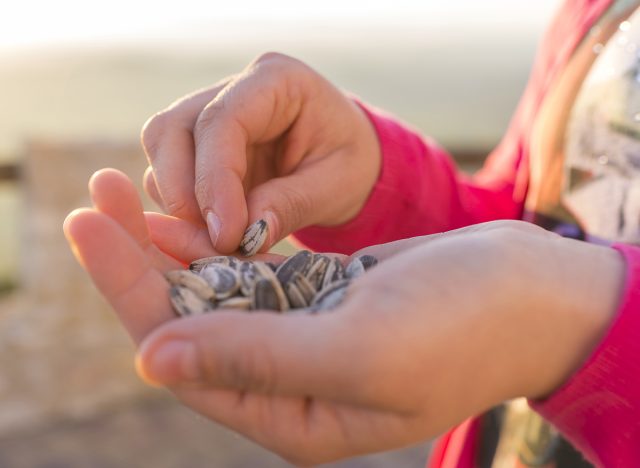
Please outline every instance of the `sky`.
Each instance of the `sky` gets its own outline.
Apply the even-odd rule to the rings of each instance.
[[[162,41],[191,41],[216,39],[223,44],[255,40],[255,34],[267,34],[273,36],[294,34],[297,40],[312,40],[332,36],[336,40],[344,40],[355,32],[366,29],[382,31],[382,38],[392,40],[418,34],[449,35],[478,28],[485,31],[506,32],[521,34],[538,33],[560,0],[541,0],[523,3],[510,0],[403,0],[385,1],[325,0],[318,2],[299,0],[209,0],[152,1],[119,0],[97,1],[83,0],[21,0],[5,3],[0,13],[0,51],[8,51],[55,46],[157,42]]]

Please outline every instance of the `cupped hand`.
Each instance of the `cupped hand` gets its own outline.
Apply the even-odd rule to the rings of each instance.
[[[93,207],[75,210],[65,219],[64,232],[77,259],[87,271],[98,288],[109,301],[135,342],[139,343],[147,334],[161,324],[176,317],[169,305],[167,291],[169,286],[163,274],[167,271],[183,268],[194,259],[220,254],[212,246],[205,230],[184,220],[156,213],[144,213],[141,201],[135,188],[126,175],[113,169],[104,169],[94,174],[89,183]],[[279,261],[280,255],[264,254],[255,258],[267,261]],[[149,226],[154,228],[150,233]]]
[[[577,368],[601,336],[614,313],[623,267],[615,251],[571,241],[522,223],[490,223],[435,236],[416,238],[364,250],[381,258],[380,264],[353,283],[345,302],[335,311],[321,315],[223,312],[174,320],[162,272],[193,258],[214,253],[202,230],[184,221],[155,215],[151,221],[173,227],[165,232],[180,234],[172,241],[169,234],[159,242],[163,251],[150,242],[139,203],[127,178],[109,170],[94,177],[91,184],[95,208],[72,213],[64,227],[78,257],[139,345],[138,367],[147,380],[168,386],[180,400],[201,414],[241,433],[296,464],[314,464],[365,453],[401,447],[436,436],[452,425],[499,402],[516,396],[541,397],[556,389]],[[179,239],[190,238],[188,245]]]
[[[213,244],[218,251],[228,253],[238,248],[244,228],[260,218],[268,223],[269,235],[262,252],[289,233],[308,225],[338,225],[355,216],[363,206],[378,176],[381,160],[379,144],[372,125],[360,107],[312,69],[299,61],[280,54],[270,53],[258,58],[239,74],[224,80],[212,87],[187,96],[151,118],[143,128],[142,139],[150,164],[145,176],[145,190],[170,214],[197,224],[206,222]]]

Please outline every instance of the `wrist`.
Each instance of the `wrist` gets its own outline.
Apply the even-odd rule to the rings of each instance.
[[[333,227],[345,224],[357,217],[368,201],[380,176],[382,168],[382,152],[379,138],[373,123],[361,104],[357,100],[349,98],[349,103],[353,111],[354,119],[354,133],[352,137],[352,143],[345,148],[346,155],[343,168],[350,168],[352,172],[350,183],[344,187],[343,198],[345,203],[336,211],[335,216],[320,225],[327,227]]]
[[[566,239],[557,239],[551,253],[556,260],[548,266],[556,269],[556,273],[548,275],[549,280],[543,283],[544,289],[532,288],[532,293],[542,292],[542,300],[546,305],[529,312],[534,332],[530,334],[532,348],[541,352],[533,362],[527,358],[531,370],[528,374],[526,396],[535,399],[544,397],[552,393],[571,377],[586,361],[608,330],[616,314],[624,280],[624,260],[615,250]]]

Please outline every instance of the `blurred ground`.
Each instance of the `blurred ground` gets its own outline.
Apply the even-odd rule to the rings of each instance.
[[[25,432],[12,434],[0,439],[0,468],[120,468],[124,467],[159,468],[284,468],[290,465],[254,444],[192,413],[168,397],[160,396],[131,402],[115,407],[100,415],[81,421],[65,420]],[[428,444],[412,448],[323,466],[327,468],[385,468],[390,467],[423,468],[428,452]]]

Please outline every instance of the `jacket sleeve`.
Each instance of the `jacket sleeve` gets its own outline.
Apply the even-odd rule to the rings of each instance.
[[[640,248],[618,244],[614,246],[626,260],[626,282],[616,318],[602,341],[583,366],[555,393],[543,401],[530,401],[531,406],[554,425],[592,462],[599,466],[614,467],[636,466],[640,457]]]
[[[374,127],[379,140],[382,156],[381,173],[364,207],[356,217],[345,224],[335,227],[308,227],[295,233],[295,237],[305,245],[315,250],[329,252],[351,253],[366,246],[384,243],[399,239],[441,232],[476,223],[498,219],[518,218],[522,204],[514,200],[513,193],[516,174],[515,168],[505,175],[492,178],[487,167],[483,168],[482,175],[476,178],[468,176],[459,171],[448,154],[432,140],[424,137],[390,116],[370,107],[361,105]],[[514,165],[500,164],[501,171]]]

